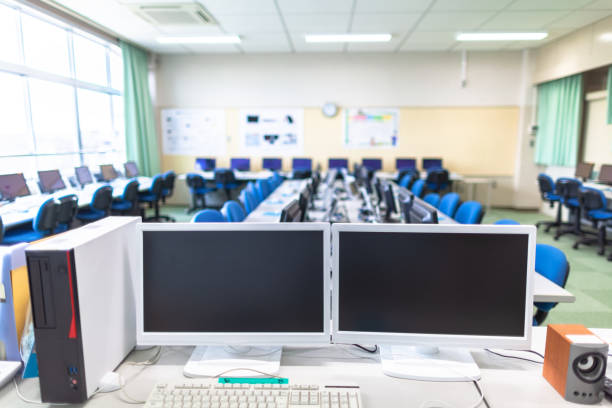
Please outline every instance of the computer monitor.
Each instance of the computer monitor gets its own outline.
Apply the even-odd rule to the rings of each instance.
[[[431,170],[437,169],[441,169],[442,167],[442,159],[440,158],[423,158],[422,161],[422,169],[426,171]]]
[[[391,215],[397,213],[397,206],[395,200],[393,185],[390,183],[386,183],[384,186],[384,190],[383,194],[385,203],[385,220],[391,220]]]
[[[379,206],[383,201],[384,197],[382,181],[378,178],[376,178],[374,184],[374,189],[376,193],[377,203]]]
[[[439,220],[438,217],[437,210],[419,199],[414,199],[410,208],[408,217],[405,221],[406,223],[419,224],[438,224]]]
[[[364,167],[370,171],[377,171],[382,169],[382,160],[378,158],[365,158],[363,159],[362,160],[362,164]]]
[[[132,161],[124,163],[125,177],[128,178],[134,178],[139,176],[139,169],[136,163]]]
[[[26,196],[30,195],[30,191],[28,187],[25,179],[22,173],[17,173],[15,174],[10,174],[0,175],[0,196],[2,200],[13,201],[16,197]]]
[[[198,169],[202,171],[211,171],[215,169],[216,167],[216,159],[212,158],[196,158],[196,169]]]
[[[248,158],[231,158],[230,161],[230,167],[232,170],[245,171],[249,171],[250,169],[250,159]]]
[[[84,186],[88,184],[93,183],[93,178],[89,169],[87,166],[81,166],[75,168],[75,174],[77,182],[82,186]]]
[[[398,199],[400,206],[402,217],[405,223],[411,223],[410,211],[414,202],[415,195],[411,193],[401,192],[398,195]]]
[[[111,181],[117,178],[119,176],[118,175],[112,164],[106,164],[104,165],[100,165],[101,175],[102,173],[102,179],[105,181]]]
[[[301,214],[300,206],[298,200],[293,200],[285,206],[281,211],[280,220],[281,223],[300,222],[302,217],[302,212]]]
[[[605,184],[612,185],[612,165],[608,164],[605,164],[601,166],[600,171],[598,177],[599,182]]]
[[[42,194],[43,193],[52,193],[58,190],[66,189],[66,187],[59,170],[49,170],[45,171],[38,171],[38,175]]]
[[[287,344],[329,343],[330,300],[329,272],[330,236],[328,223],[265,224],[261,223],[179,223],[171,224],[140,224],[142,263],[137,279],[137,340],[139,345],[210,345],[205,349],[196,346],[191,360],[185,368],[185,375],[215,376],[229,368],[257,368],[261,371],[273,373],[279,369],[281,347],[256,350],[246,346],[281,346]],[[213,362],[215,356],[218,360],[248,358],[233,364],[223,361]],[[230,376],[252,376],[253,372],[231,372]],[[215,346],[235,346],[231,349]]]
[[[300,222],[305,222],[307,219],[307,214],[311,193],[310,188],[308,185],[300,192],[298,201],[300,212]]]
[[[308,158],[293,158],[292,163],[292,169],[295,170],[303,170],[310,171],[312,168],[312,159]]]
[[[329,159],[328,160],[328,168],[331,169],[348,169],[348,159],[344,158],[331,158]]]
[[[535,259],[536,230],[534,226],[364,224],[332,225],[333,268],[332,337],[335,343],[381,344],[382,369],[388,375],[405,378],[450,381],[471,381],[480,377],[479,370],[468,351],[457,348],[491,347],[524,349],[529,347],[533,317],[533,278]],[[448,347],[438,351],[438,346]],[[418,346],[413,348],[399,345]]]
[[[396,170],[400,171],[403,170],[409,170],[416,169],[416,159],[412,158],[397,158],[396,161]]]
[[[265,169],[273,171],[278,171],[282,169],[282,159],[280,158],[263,158],[262,163],[262,168]]]

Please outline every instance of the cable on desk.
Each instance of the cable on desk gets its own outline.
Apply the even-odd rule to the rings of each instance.
[[[15,387],[16,392],[19,398],[24,402],[31,404],[39,405],[43,406],[54,405],[69,405],[71,404],[61,403],[44,403],[41,401],[37,401],[26,398],[21,392],[18,385],[15,376],[13,379],[13,383]]]
[[[372,354],[377,352],[378,350],[378,345],[374,345],[374,349],[369,349],[359,344],[353,344],[353,346],[358,348],[364,351]]]
[[[485,351],[498,356],[500,357],[514,359],[531,362],[534,363],[539,364],[543,364],[543,362],[538,361],[520,357],[516,356],[505,355],[500,353],[495,352],[489,349],[485,349]],[[535,353],[541,356],[539,353],[533,352]]]
[[[154,365],[160,360],[162,352],[162,347],[160,346],[155,346],[157,349],[156,353],[155,353],[151,359],[141,362],[132,362],[128,361],[124,364],[130,365],[141,366],[145,366]],[[146,349],[149,350],[151,349]]]

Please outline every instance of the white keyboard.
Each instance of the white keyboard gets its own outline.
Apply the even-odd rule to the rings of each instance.
[[[220,384],[207,379],[199,382],[173,383],[158,383],[154,388],[146,403],[145,408],[181,407],[186,408],[304,408],[363,408],[359,385],[302,385],[292,384],[288,385],[272,384]]]

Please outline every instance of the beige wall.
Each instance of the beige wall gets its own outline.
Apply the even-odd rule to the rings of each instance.
[[[538,83],[560,78],[603,66],[612,64],[612,20],[611,16],[585,27],[537,49],[536,54],[536,70],[533,82]],[[607,42],[602,39],[602,34],[607,34],[609,38]]]
[[[607,164],[612,163],[612,125],[607,123],[607,93],[605,91],[588,94],[585,109],[585,128],[584,161],[595,163],[595,170],[598,171],[602,164]]]

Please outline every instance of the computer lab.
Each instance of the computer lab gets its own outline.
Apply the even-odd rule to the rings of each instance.
[[[291,408],[547,408],[612,405],[612,0],[0,0],[0,407]]]

